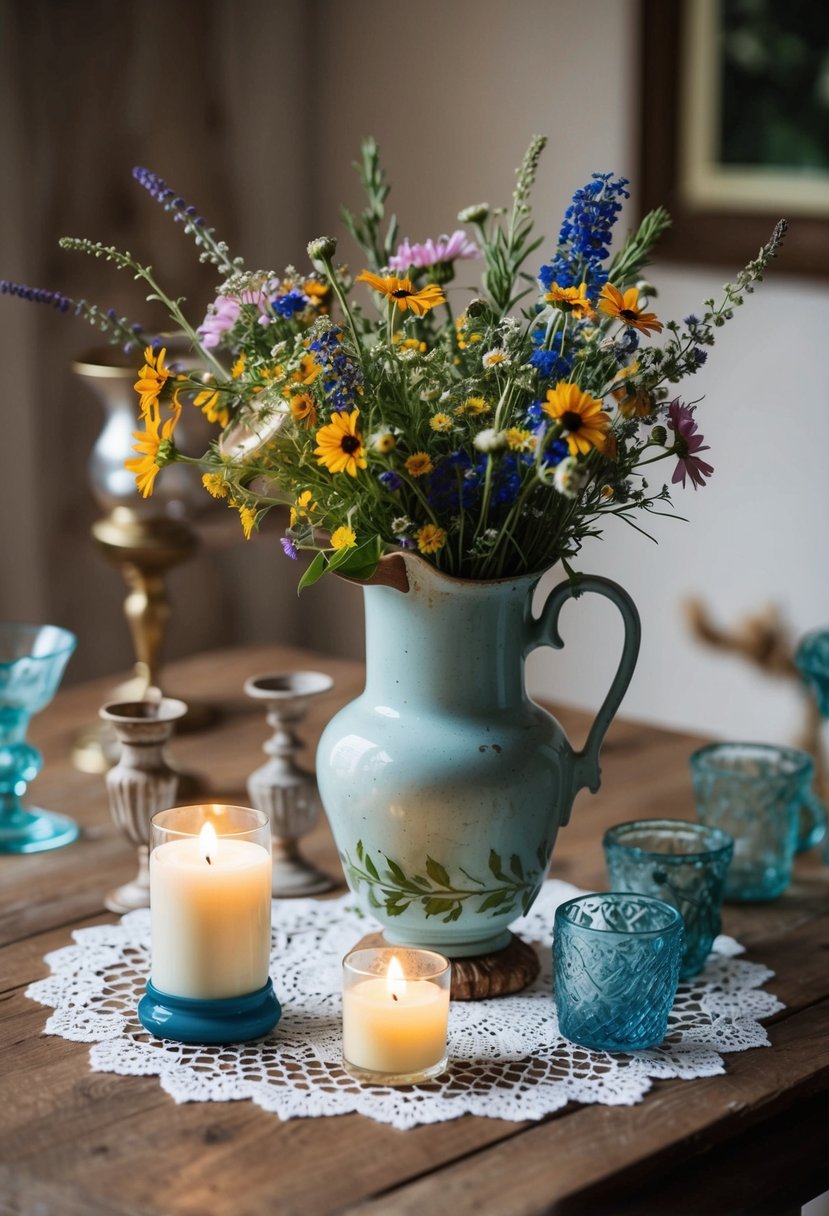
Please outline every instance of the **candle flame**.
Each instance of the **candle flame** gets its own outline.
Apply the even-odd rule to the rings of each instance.
[[[215,855],[217,846],[217,836],[214,826],[209,822],[205,822],[200,832],[199,838],[199,842],[201,853],[208,864],[212,864],[211,856]]]
[[[397,957],[392,954],[388,967],[386,975],[386,990],[391,999],[396,1001],[405,996],[407,984],[401,964]]]

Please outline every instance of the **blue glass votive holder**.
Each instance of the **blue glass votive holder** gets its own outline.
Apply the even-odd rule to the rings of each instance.
[[[690,755],[690,765],[699,821],[726,831],[734,838],[734,854],[725,885],[725,901],[770,901],[780,896],[791,883],[795,854],[819,844],[826,830],[826,809],[812,789],[814,762],[808,754],[790,747],[748,742],[727,742],[705,746]]]
[[[603,843],[611,887],[614,891],[637,892],[654,896],[677,908],[683,918],[685,933],[680,979],[692,976],[700,971],[721,928],[721,907],[726,879],[733,852],[733,840],[726,832],[697,823],[666,819],[630,821],[614,826],[604,836]]]
[[[580,896],[559,906],[555,912],[553,953],[554,967],[554,996],[561,1032],[568,1040],[588,1048],[607,1051],[629,1051],[656,1046],[664,1038],[677,987],[685,933],[679,911],[663,901],[644,894],[611,892]]]
[[[227,1044],[247,1041],[267,1034],[282,1015],[268,972],[270,960],[272,867],[269,818],[264,812],[250,808],[214,804],[171,808],[152,816],[150,846],[151,976],[137,1010],[142,1026],[158,1037],[185,1043]]]

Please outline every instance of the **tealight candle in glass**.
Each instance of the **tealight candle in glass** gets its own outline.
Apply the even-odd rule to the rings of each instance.
[[[451,978],[451,968],[447,958],[435,952],[421,949],[366,947],[352,950],[343,961],[343,1066],[350,1075],[363,1082],[390,1085],[410,1084],[439,1075],[447,1066],[446,1046]]]
[[[249,808],[213,804],[172,808],[152,816],[150,844],[151,976],[138,1010],[143,1025],[158,1036],[185,1042],[237,1042],[261,1036],[276,1024],[281,1012],[269,977],[272,873],[269,818],[263,812]]]

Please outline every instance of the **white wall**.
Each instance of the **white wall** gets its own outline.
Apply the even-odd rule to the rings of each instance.
[[[682,609],[686,597],[702,597],[719,623],[729,628],[768,605],[775,605],[795,636],[829,623],[829,564],[823,523],[829,441],[829,388],[821,371],[820,352],[829,330],[829,294],[825,286],[777,276],[773,271],[722,331],[705,367],[683,386],[686,401],[705,395],[696,412],[716,472],[703,490],[676,489],[674,507],[689,521],[656,520],[657,547],[623,525],[608,528],[605,539],[586,546],[581,567],[617,580],[632,594],[643,619],[642,655],[623,708],[629,716],[717,735],[775,741],[791,740],[801,727],[802,705],[799,693],[785,682],[760,674],[741,659],[708,650],[691,637]],[[618,635],[595,643],[612,613],[582,601],[573,612],[573,649],[534,663],[532,682],[537,691],[559,689],[570,702],[589,707],[601,696],[618,649]],[[658,304],[659,316],[682,318],[721,288],[727,274],[656,266],[653,275],[662,288]],[[674,462],[666,462],[668,481]]]

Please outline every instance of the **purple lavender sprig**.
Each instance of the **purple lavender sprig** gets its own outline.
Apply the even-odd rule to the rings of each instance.
[[[173,215],[175,221],[182,223],[187,234],[193,236],[196,246],[201,250],[200,261],[213,264],[229,275],[237,272],[243,268],[242,258],[231,258],[227,244],[215,238],[215,230],[207,226],[206,221],[193,206],[180,196],[161,178],[146,168],[137,165],[132,171],[132,175],[165,210]]]
[[[129,354],[152,340],[141,325],[132,323],[125,317],[121,317],[111,308],[105,310],[82,299],[77,301],[60,292],[35,287],[1,278],[0,283],[0,294],[8,295],[51,306],[61,313],[66,313],[70,310],[103,333],[108,334],[110,343],[122,342],[125,354]]]
[[[32,301],[49,305],[62,312],[67,312],[72,306],[75,301],[59,292],[34,287],[8,280],[2,279],[0,283],[0,294],[7,294]]]

